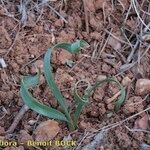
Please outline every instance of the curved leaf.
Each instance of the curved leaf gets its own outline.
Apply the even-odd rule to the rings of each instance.
[[[78,120],[83,109],[88,102],[88,100],[89,96],[87,96],[88,92],[88,91],[91,87],[91,84],[86,80],[82,80],[78,81],[75,85],[74,90],[74,99],[76,103],[77,107],[76,106],[76,110],[74,114],[74,123],[77,128],[77,126]],[[80,82],[84,82],[82,81],[87,82],[87,87],[84,92],[84,95],[82,96],[79,95],[77,90],[77,86]]]
[[[112,78],[106,78],[106,79],[101,81],[97,81],[94,86],[90,89],[89,94],[93,91],[95,91],[95,89],[101,85],[106,82],[115,82],[120,90],[121,94],[121,95],[115,103],[115,110],[118,111],[123,103],[124,103],[126,94],[125,89],[120,83],[120,82]]]
[[[69,44],[71,43],[60,43],[54,46],[53,49],[56,48],[60,48],[64,49],[73,54],[77,53],[77,51],[78,53],[81,48],[82,47],[90,45],[85,41],[83,40],[77,40],[76,42]]]
[[[39,75],[38,74],[35,76],[27,76],[23,77],[23,79],[21,81],[21,88],[20,90],[21,96],[25,104],[31,109],[37,112],[42,115],[46,116],[50,118],[66,121],[68,121],[63,113],[60,112],[52,108],[40,103],[41,102],[37,102],[39,101],[33,97],[32,96],[30,92],[28,91],[29,87],[36,86],[34,85],[38,84]]]
[[[62,108],[65,114],[65,115],[58,111],[52,108],[38,102],[38,100],[33,97],[32,96],[30,92],[28,91],[29,87],[32,87],[38,84],[38,82],[39,76],[37,75],[33,77],[34,76],[27,76],[22,79],[21,83],[21,87],[20,92],[23,99],[23,100],[27,106],[33,110],[45,116],[56,119],[67,121],[70,129],[74,129],[74,124],[71,117],[66,104],[65,99],[58,88],[54,80],[53,74],[52,73],[52,69],[50,63],[51,57],[51,53],[54,48],[60,48],[64,49],[73,54],[77,53],[80,49],[82,47],[88,44],[85,41],[81,40],[77,40],[77,41],[71,44],[67,43],[61,43],[56,45],[52,48],[49,48],[44,57],[44,74],[49,87],[51,88],[53,94]]]
[[[88,44],[85,41],[81,40],[77,40],[77,41],[71,44],[67,43],[61,43],[56,45],[52,48],[49,48],[44,57],[44,74],[49,87],[50,87],[51,90],[56,99],[65,113],[66,116],[70,123],[70,125],[69,123],[70,128],[74,129],[74,124],[71,117],[68,109],[66,103],[66,101],[62,94],[58,88],[54,80],[53,74],[52,72],[52,68],[50,63],[51,59],[51,55],[52,51],[56,48],[59,48],[64,49],[73,54],[77,53],[80,49],[82,47]]]
[[[49,86],[52,91],[53,94],[57,100],[59,104],[60,104],[64,111],[68,118],[69,117],[70,119],[70,116],[67,109],[65,99],[60,91],[57,86],[54,80],[53,74],[52,73],[52,69],[50,64],[51,58],[51,54],[53,49],[56,48],[61,48],[66,50],[71,53],[73,53],[73,54],[78,52],[80,48],[88,44],[85,41],[81,40],[77,40],[76,42],[72,44],[66,43],[61,43],[56,45],[51,49],[49,48],[44,57],[44,72],[46,80]]]
[[[52,69],[50,64],[51,56],[52,49],[48,49],[48,50],[45,55],[44,60],[44,74],[49,87],[50,87],[51,90],[53,94],[57,100],[58,102],[61,106],[65,112],[66,113],[67,113],[67,109],[65,101],[65,99],[58,88],[54,80],[53,74],[52,73]]]
[[[87,90],[86,88],[86,93],[82,96],[80,96],[77,92],[76,88],[75,86],[74,97],[77,103],[77,107],[74,115],[74,121],[76,126],[77,126],[77,122],[81,113],[82,110],[88,101],[88,99],[91,95],[93,92],[94,91],[95,91],[97,87],[101,86],[103,83],[108,82],[115,82],[120,90],[121,90],[121,95],[118,99],[115,104],[115,110],[118,111],[123,103],[124,103],[125,97],[125,89],[118,81],[113,79],[114,78],[107,78],[107,79],[99,81],[95,81],[97,82],[90,88],[90,86],[88,86]]]

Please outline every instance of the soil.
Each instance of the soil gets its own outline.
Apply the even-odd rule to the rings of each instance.
[[[90,98],[89,102],[82,112],[79,121],[79,127],[76,131],[71,133],[64,122],[58,121],[61,130],[53,140],[58,139],[62,140],[70,135],[73,140],[77,140],[77,144],[80,144],[79,150],[94,139],[92,138],[84,138],[85,134],[89,132],[93,134],[99,129],[110,124],[121,121],[147,108],[150,106],[149,95],[136,95],[135,88],[136,81],[140,78],[145,78],[150,79],[150,50],[142,57],[139,65],[136,64],[130,69],[125,70],[122,74],[118,74],[121,66],[127,62],[127,58],[131,51],[130,47],[112,37],[107,41],[109,36],[108,31],[121,40],[126,41],[120,29],[124,29],[128,38],[133,34],[130,40],[134,45],[136,41],[141,29],[136,23],[138,17],[133,8],[124,25],[124,21],[126,14],[130,6],[130,0],[114,1],[113,5],[111,0],[93,0],[85,1],[84,6],[82,0],[68,0],[60,1],[56,0],[47,2],[62,16],[59,16],[51,9],[47,5],[43,6],[38,5],[40,9],[36,9],[37,5],[37,1],[31,0],[30,4],[26,5],[27,11],[27,19],[23,19],[23,12],[19,12],[20,0],[7,2],[0,2],[0,57],[4,59],[7,65],[6,69],[0,66],[0,139],[10,140],[14,140],[18,142],[32,139],[35,140],[34,132],[37,126],[42,122],[48,120],[48,118],[40,115],[31,110],[27,111],[15,129],[13,133],[4,135],[2,133],[8,129],[21,108],[24,104],[19,93],[20,87],[20,80],[23,75],[36,74],[36,66],[43,70],[43,55],[48,48],[60,42],[73,42],[79,39],[83,39],[89,43],[90,47],[83,49],[77,54],[73,55],[63,50],[55,50],[53,53],[52,63],[55,80],[58,86],[67,100],[69,106],[73,105],[72,89],[77,81],[84,79],[88,80],[91,84],[95,82],[99,75],[105,75],[109,77],[115,77],[121,84],[127,78],[131,81],[126,87],[127,94],[125,103],[118,112],[114,112],[114,102],[107,103],[107,100],[117,93],[118,89],[115,85],[110,83],[102,86],[97,89]],[[100,143],[97,149],[112,150],[124,150],[128,149],[135,150],[140,149],[140,145],[144,143],[150,144],[150,135],[148,132],[133,132],[127,129],[134,129],[136,120],[137,121],[149,113],[144,112],[122,124],[109,130],[103,143]],[[32,94],[43,103],[59,109],[59,106],[46,84],[43,76],[39,85]],[[137,58],[138,52],[143,53],[146,49],[141,46],[137,50],[132,61]],[[147,11],[147,7],[150,3],[147,1],[143,1],[144,5],[140,0],[139,4]],[[34,149],[21,145],[17,147],[19,150]],[[76,64],[70,67],[66,64],[67,60],[71,60]],[[18,149],[9,147],[5,148],[0,146],[0,149],[9,150],[16,150]],[[68,149],[55,147],[50,149]],[[148,16],[146,22],[150,21]],[[148,41],[143,41],[144,45]],[[71,150],[76,148],[67,148]],[[65,18],[65,21],[61,18]],[[146,126],[148,130],[150,128]],[[47,149],[43,147],[41,149]]]

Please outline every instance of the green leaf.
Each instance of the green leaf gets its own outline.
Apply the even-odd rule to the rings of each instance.
[[[38,85],[39,75],[38,73],[36,76],[28,76],[24,77],[21,81],[21,87],[20,92],[23,100],[28,107],[37,112],[45,116],[56,119],[63,120],[68,122],[68,125],[71,130],[74,130],[74,124],[70,115],[70,113],[67,107],[65,98],[64,98],[62,94],[58,88],[54,80],[54,78],[52,72],[52,68],[50,63],[51,59],[51,54],[54,48],[60,48],[64,49],[73,54],[79,52],[80,48],[88,44],[85,41],[81,40],[77,40],[76,42],[71,44],[67,43],[61,43],[56,45],[52,48],[49,48],[44,57],[44,73],[47,83],[56,99],[62,108],[65,114],[65,115],[62,113],[52,108],[40,103],[37,99],[34,98],[28,90],[30,86],[31,87]]]
[[[123,104],[125,100],[126,95],[125,88],[123,86],[121,89],[121,95],[115,103],[115,110],[118,111]]]
[[[77,107],[76,106],[76,110],[74,114],[74,123],[77,128],[77,126],[78,120],[83,109],[88,102],[89,96],[89,92],[88,91],[91,87],[90,83],[86,80],[82,80],[78,81],[75,85],[74,90],[74,99],[76,103]],[[87,83],[87,87],[84,92],[84,95],[82,96],[79,95],[77,89],[77,85],[81,82],[86,82]]]
[[[74,115],[74,122],[77,127],[77,122],[79,118],[82,111],[82,110],[85,106],[88,101],[89,98],[96,89],[97,88],[106,82],[115,82],[120,90],[121,90],[121,95],[118,99],[115,104],[115,110],[118,111],[123,103],[124,103],[125,97],[125,89],[118,81],[113,79],[114,78],[107,78],[105,79],[100,81],[96,81],[96,83],[91,87],[89,83],[88,86],[86,90],[85,89],[85,94],[82,96],[79,95],[76,89],[77,89],[77,86],[75,86],[74,96],[74,100],[75,99],[77,103],[77,107]]]
[[[51,90],[56,99],[64,111],[66,113],[67,113],[67,109],[65,99],[58,88],[54,80],[53,74],[52,73],[52,69],[50,64],[51,56],[52,49],[48,49],[48,50],[45,55],[44,60],[44,74],[49,87]]]
[[[115,103],[115,110],[118,111],[124,102],[125,100],[126,94],[125,89],[120,83],[120,82],[112,78],[108,78],[106,79],[101,81],[97,81],[94,86],[90,89],[89,94],[93,91],[95,91],[95,89],[103,84],[103,83],[108,82],[115,82],[120,90],[121,92],[121,94],[118,99]]]
[[[67,109],[66,104],[66,103],[65,99],[60,91],[57,86],[54,80],[54,78],[52,72],[52,68],[50,64],[51,59],[51,55],[52,51],[54,48],[61,48],[66,50],[71,53],[73,53],[73,54],[78,52],[80,48],[81,47],[87,44],[85,41],[81,40],[77,40],[76,42],[72,44],[66,43],[61,43],[56,45],[51,49],[49,48],[45,55],[44,60],[44,72],[46,80],[49,86],[52,91],[53,94],[57,100],[60,105],[63,109],[65,113],[69,118],[70,116]]]
[[[88,44],[85,41],[81,40],[77,40],[77,41],[71,44],[67,43],[61,43],[56,45],[52,48],[49,48],[44,57],[44,74],[49,87],[50,87],[51,90],[53,94],[63,110],[66,116],[70,123],[69,126],[73,129],[74,127],[73,122],[66,104],[66,101],[62,94],[58,88],[54,80],[54,78],[52,72],[52,68],[50,63],[51,59],[51,54],[54,49],[55,48],[59,48],[64,49],[73,54],[77,53],[78,51],[79,53],[80,48]]]
[[[25,87],[26,85],[26,88],[34,87],[39,84],[40,73],[39,69],[37,75],[33,76],[31,75],[27,76],[23,76],[24,84]]]
[[[21,88],[20,90],[21,96],[25,104],[31,109],[42,115],[46,116],[50,118],[66,121],[68,121],[64,114],[52,108],[40,103],[41,102],[37,102],[39,101],[33,97],[32,96],[30,92],[29,93],[28,88],[34,86],[38,83],[39,75],[38,73],[36,76],[26,76],[22,78],[21,83]]]
[[[71,44],[69,43],[60,43],[54,46],[54,48],[60,48],[64,49],[73,54],[77,53],[77,51],[78,53],[82,46],[83,47],[90,45],[89,44],[83,40],[77,40],[77,41]]]

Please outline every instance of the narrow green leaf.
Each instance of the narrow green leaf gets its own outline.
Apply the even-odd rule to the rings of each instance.
[[[76,106],[77,104],[76,109],[76,110],[74,114],[74,123],[75,127],[77,127],[78,121],[78,120],[83,109],[88,102],[88,98],[85,98],[80,96],[76,93],[74,93],[74,98],[76,102]]]
[[[52,73],[52,69],[50,64],[51,58],[51,53],[54,48],[60,48],[64,49],[73,54],[77,53],[80,49],[82,47],[88,44],[85,41],[81,40],[77,40],[76,42],[72,44],[66,43],[61,43],[56,45],[52,48],[49,48],[44,57],[44,74],[49,87],[52,91],[53,94],[62,108],[65,114],[65,115],[58,111],[52,108],[38,102],[38,100],[33,97],[32,96],[30,92],[28,91],[29,87],[32,87],[38,84],[38,82],[39,76],[37,75],[33,77],[31,76],[27,76],[22,79],[21,83],[21,87],[20,92],[23,100],[27,106],[33,110],[45,116],[56,119],[63,120],[68,122],[68,125],[71,130],[74,130],[74,125],[66,104],[65,99],[55,83],[54,78]]]
[[[56,45],[51,49],[49,48],[45,55],[44,60],[44,72],[46,80],[49,86],[52,91],[53,94],[63,109],[66,115],[69,117],[69,115],[66,105],[65,99],[60,91],[57,86],[54,80],[54,77],[53,77],[51,65],[50,66],[51,56],[52,50],[55,48],[61,48],[66,50],[71,53],[73,53],[73,54],[78,52],[81,47],[87,45],[87,43],[85,41],[81,40],[77,40],[76,42],[72,44],[66,43],[61,43]]]
[[[118,111],[123,103],[124,103],[125,97],[125,89],[118,81],[111,78],[107,78],[107,79],[99,81],[96,81],[96,82],[92,87],[88,86],[87,90],[86,88],[86,92],[83,96],[79,96],[77,90],[76,90],[77,88],[75,87],[74,95],[74,99],[75,99],[77,103],[77,107],[74,115],[74,122],[77,127],[77,122],[79,118],[82,111],[82,110],[88,101],[88,99],[91,95],[96,89],[97,88],[106,82],[115,82],[120,90],[121,90],[121,95],[118,99],[115,104],[115,110]]]
[[[52,72],[52,68],[50,63],[51,59],[51,54],[54,49],[55,48],[59,48],[64,49],[73,54],[77,53],[80,49],[82,47],[88,44],[85,41],[81,40],[77,40],[76,42],[71,44],[67,43],[61,43],[56,45],[52,48],[51,49],[49,48],[44,57],[44,72],[47,83],[56,99],[65,113],[66,116],[69,121],[69,122],[68,126],[69,124],[70,129],[73,129],[74,127],[74,125],[68,109],[66,103],[66,101],[62,94],[58,88],[54,80],[53,74]]]
[[[56,99],[60,105],[63,109],[65,113],[67,113],[67,109],[65,99],[58,88],[54,80],[53,74],[52,73],[52,69],[50,64],[51,56],[52,49],[48,49],[48,50],[45,55],[44,60],[44,74],[49,87],[50,87],[51,90]]]
[[[42,115],[46,116],[50,118],[66,121],[68,121],[63,113],[60,112],[52,108],[40,103],[41,102],[37,102],[39,101],[33,97],[32,96],[30,92],[29,93],[28,88],[32,86],[32,85],[34,86],[38,83],[39,75],[35,75],[37,76],[27,76],[22,79],[21,84],[21,88],[20,90],[21,96],[25,104],[31,109]]]
[[[108,82],[115,82],[120,90],[121,92],[121,94],[118,99],[115,103],[115,110],[118,111],[124,102],[125,100],[125,94],[126,96],[125,88],[120,84],[121,83],[116,80],[112,78],[108,78],[106,79],[101,81],[97,81],[94,86],[90,89],[89,93],[92,93],[90,92],[95,91],[95,89],[103,84],[103,83]]]
[[[90,83],[86,80],[82,80],[78,81],[75,85],[74,90],[74,99],[76,103],[77,107],[76,106],[76,110],[74,114],[74,123],[77,128],[77,126],[78,120],[83,109],[88,102],[89,96],[89,92],[88,91],[91,87]],[[82,96],[79,95],[77,89],[78,84],[81,82],[82,82],[82,81],[87,83],[87,87],[84,92],[84,95]]]
[[[60,43],[54,46],[54,48],[60,48],[64,49],[73,54],[77,53],[77,51],[78,53],[82,46],[83,47],[90,45],[89,44],[83,40],[77,40],[77,41],[71,44],[69,43]]]
[[[38,69],[38,73],[36,75],[32,76],[33,75],[23,76],[24,83],[24,87],[25,85],[28,90],[30,87],[34,87],[39,84],[40,72]]]
[[[115,110],[118,111],[123,104],[125,100],[126,95],[125,88],[123,87],[121,87],[120,91],[121,89],[121,95],[115,103]]]

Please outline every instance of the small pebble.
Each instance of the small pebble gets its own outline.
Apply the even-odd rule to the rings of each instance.
[[[58,122],[52,120],[48,120],[43,122],[36,128],[35,133],[34,131],[36,141],[45,141],[53,139],[60,131],[60,128]]]
[[[150,80],[148,79],[140,79],[138,80],[137,80],[135,89],[135,93],[138,95],[144,95],[150,93]]]
[[[130,85],[132,81],[131,80],[128,76],[127,76],[123,78],[122,83],[123,86],[129,86]]]
[[[3,58],[0,58],[0,68],[6,68],[7,66]]]
[[[100,75],[97,77],[97,81],[102,81],[106,79],[107,78],[106,75]]]

